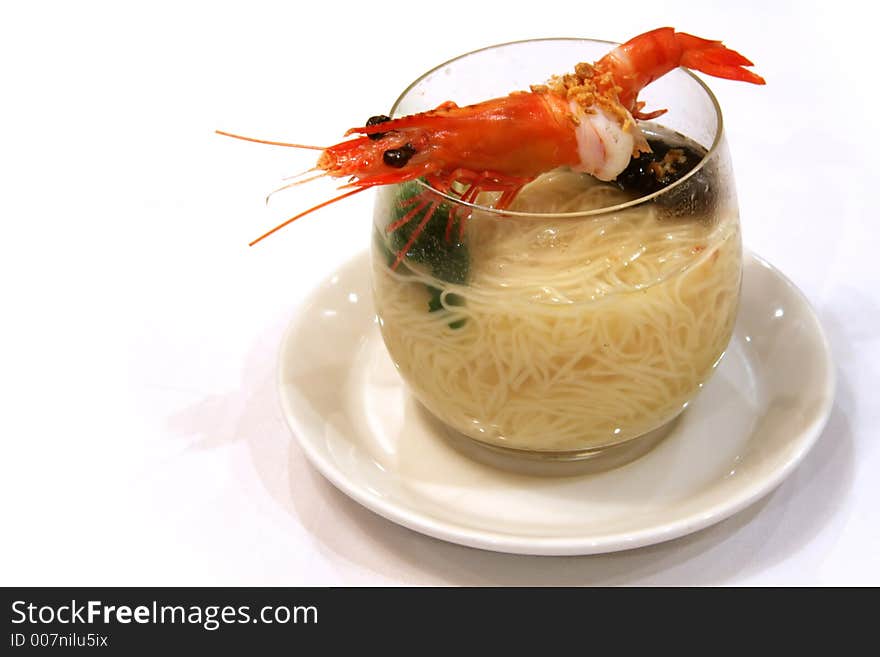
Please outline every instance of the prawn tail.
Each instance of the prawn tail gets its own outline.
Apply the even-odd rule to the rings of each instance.
[[[720,41],[705,39],[681,32],[677,32],[671,27],[663,27],[639,35],[611,51],[596,63],[595,68],[601,73],[610,73],[616,82],[619,100],[637,119],[654,118],[662,111],[648,113],[642,112],[637,97],[642,89],[679,66],[702,72],[711,76],[763,85],[766,80],[746,68],[752,66],[752,62],[739,53],[724,46]]]
[[[744,67],[753,66],[752,62],[739,53],[724,46],[721,42],[704,39],[689,34],[675,33],[675,40],[682,50],[680,65],[716,77],[762,85],[766,83],[763,78]]]

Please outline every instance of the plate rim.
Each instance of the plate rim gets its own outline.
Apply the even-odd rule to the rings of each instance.
[[[634,530],[604,534],[597,537],[553,537],[525,536],[494,530],[482,530],[460,525],[413,510],[409,506],[372,494],[351,482],[347,476],[306,437],[309,431],[299,420],[285,394],[284,362],[290,335],[299,325],[303,310],[310,305],[318,292],[344,265],[369,253],[364,248],[338,264],[331,273],[313,286],[296,309],[285,330],[277,354],[276,389],[285,421],[308,460],[319,473],[345,495],[366,508],[392,522],[437,539],[477,549],[520,555],[567,556],[599,554],[633,549],[672,540],[708,527],[732,516],[758,501],[776,489],[802,461],[818,440],[829,420],[835,399],[837,378],[829,340],[820,320],[808,298],[784,273],[750,249],[744,249],[743,258],[767,270],[782,281],[787,289],[796,296],[808,312],[822,348],[821,355],[827,375],[824,383],[823,403],[816,407],[813,419],[798,435],[797,447],[790,456],[758,482],[743,487],[730,497],[687,514],[679,519]]]

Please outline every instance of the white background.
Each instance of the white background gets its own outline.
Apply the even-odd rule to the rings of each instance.
[[[880,325],[877,194],[875,24],[859,3],[680,2],[460,2],[286,2],[273,3],[5,3],[0,16],[0,187],[2,306],[0,353],[2,540],[0,585],[326,585],[463,584],[880,585],[880,401]],[[801,467],[772,495],[723,523],[677,541],[625,553],[579,558],[534,558],[482,552],[429,539],[379,518],[339,493],[306,463],[280,415],[274,383],[277,351],[283,330],[310,288],[349,256],[367,247],[372,198],[367,193],[307,218],[253,249],[245,244],[269,226],[327,195],[326,187],[285,192],[266,207],[262,198],[283,177],[312,166],[313,153],[233,142],[211,134],[215,127],[259,136],[327,145],[370,115],[385,112],[407,83],[441,61],[481,46],[531,37],[575,36],[622,40],[663,24],[728,43],[754,60],[769,84],[762,88],[710,80],[724,111],[739,192],[746,245],[784,271],[807,294],[828,331],[838,367],[838,397],[827,429]]]

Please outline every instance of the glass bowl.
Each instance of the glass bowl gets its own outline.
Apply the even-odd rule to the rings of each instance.
[[[594,468],[614,467],[639,456],[659,441],[713,373],[731,337],[739,299],[742,254],[736,194],[717,101],[703,82],[684,69],[677,69],[648,86],[640,95],[648,111],[665,107],[669,113],[642,127],[648,136],[697,151],[699,163],[680,180],[658,191],[642,195],[562,168],[547,173],[522,190],[512,205],[503,211],[492,208],[493,196],[486,193],[471,204],[417,181],[381,188],[377,195],[373,223],[372,274],[376,312],[387,350],[413,395],[458,448],[497,465],[537,472],[535,464],[589,463]],[[545,39],[504,44],[466,54],[429,71],[406,89],[391,110],[394,117],[425,111],[451,100],[462,106],[524,89],[574,69],[575,63],[601,59],[615,44],[595,40]],[[423,215],[401,225],[415,198],[438,200],[438,208],[414,242],[411,238]]]

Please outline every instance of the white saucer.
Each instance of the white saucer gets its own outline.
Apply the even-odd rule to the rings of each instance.
[[[467,459],[434,433],[433,424],[410,396],[386,352],[373,314],[368,254],[355,257],[315,290],[289,328],[281,347],[279,377],[282,407],[291,428],[310,462],[339,489],[377,514],[424,534],[468,546],[511,553],[551,555],[591,554],[633,548],[676,538],[727,518],[771,491],[795,468],[817,439],[829,415],[834,395],[834,372],[827,340],[810,306],[796,287],[767,263],[750,254],[746,256],[741,310],[730,348],[712,379],[683,415],[670,436],[650,453],[627,465],[599,474],[554,478],[510,474]]]

